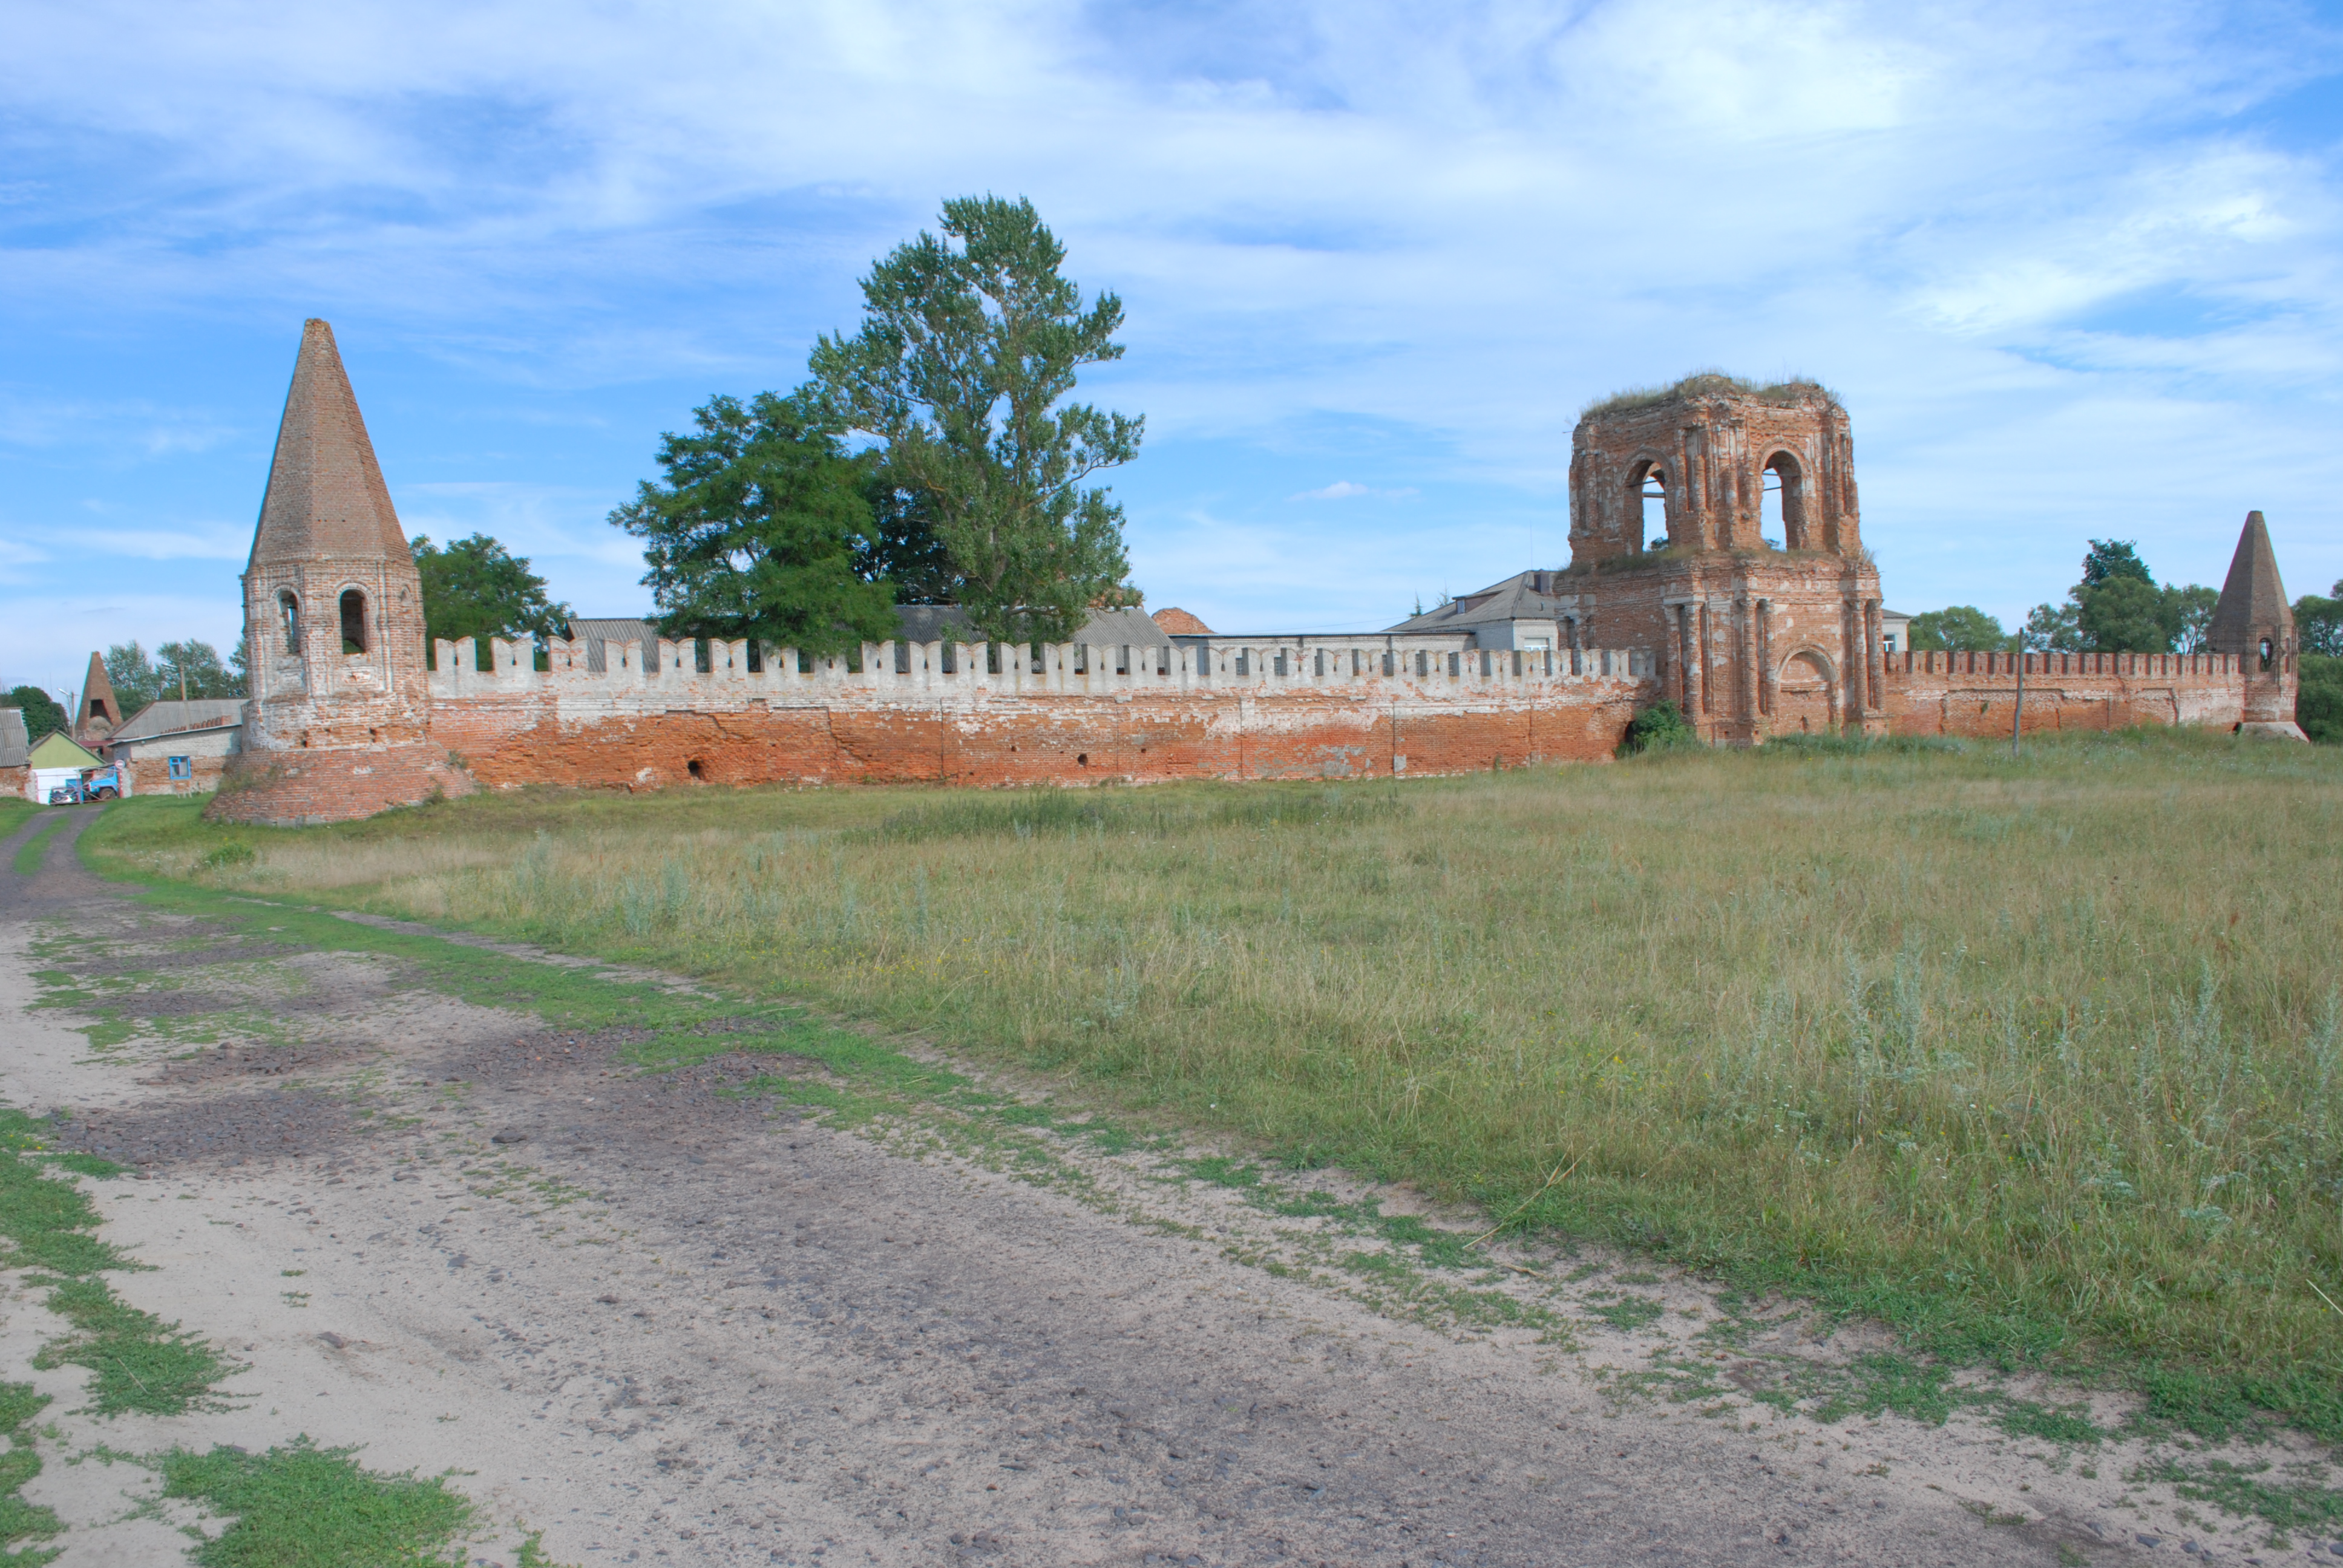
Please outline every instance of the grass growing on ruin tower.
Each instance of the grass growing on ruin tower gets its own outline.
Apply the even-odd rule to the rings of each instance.
[[[85,836],[96,853],[228,890],[299,894],[653,961],[1089,1079],[1100,1094],[1236,1130],[1300,1162],[1336,1162],[1476,1198],[1518,1221],[1654,1249],[1753,1288],[1778,1287],[1893,1322],[1911,1345],[1961,1359],[2123,1368],[2157,1412],[2208,1431],[2260,1410],[2343,1437],[2343,756],[2183,731],[1958,750],[1780,749],[1412,783],[1012,792],[680,790],[652,798],[520,795],[447,804],[332,829],[234,833],[254,859],[196,869],[225,840],[177,801],[126,802]]]

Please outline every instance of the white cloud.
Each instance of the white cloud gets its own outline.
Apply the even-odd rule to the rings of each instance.
[[[1320,487],[1297,493],[1288,498],[1294,501],[1317,500],[1326,501],[1372,498],[1395,499],[1415,497],[1421,492],[1414,487],[1380,488],[1347,480],[1338,480]]]
[[[85,2],[17,6],[0,81],[12,106],[10,217],[38,236],[0,250],[0,308],[143,314],[163,323],[357,311],[461,383],[575,391],[677,377],[709,386],[795,375],[809,334],[852,320],[855,275],[953,193],[1030,193],[1070,245],[1072,275],[1125,297],[1131,357],[1085,384],[1108,406],[1145,410],[1158,453],[1196,438],[1243,442],[1278,465],[1270,498],[1347,467],[1444,511],[1450,486],[1493,485],[1558,507],[1575,409],[1592,396],[1704,366],[1819,374],[1852,399],[1874,538],[1926,568],[1898,598],[2043,598],[2026,575],[2070,573],[2068,540],[2143,508],[2152,523],[2260,485],[2304,516],[2343,485],[2343,454],[2315,432],[2343,388],[2336,155],[2258,126],[2247,111],[2337,71],[2333,29],[2283,13],[2158,0],[2040,5],[1497,1],[1435,9],[1368,0],[1185,9],[1020,0],[940,8],[890,0],[666,8],[425,0],[311,9]],[[417,487],[385,455],[412,530],[498,533],[578,602],[639,603],[633,547],[600,520],[614,498],[545,469]],[[220,443],[247,415],[165,417],[71,407],[37,389],[0,409],[0,438],[46,447],[109,428],[153,461]],[[1347,621],[1378,617],[1404,572],[1346,549],[1344,591],[1311,552],[1260,558],[1298,614],[1349,593]],[[1207,559],[1149,544],[1147,530],[1192,528],[1176,509],[1132,528],[1155,599],[1227,592]],[[1371,467],[1312,447],[1332,426],[1390,447]],[[2303,543],[2309,576],[2343,571],[2343,542]],[[1384,540],[1418,562],[1431,546],[1394,518]],[[1956,528],[1974,548],[1932,554],[1917,543]],[[2302,442],[2272,465],[2251,431]],[[1295,498],[1363,498],[1350,479]]]

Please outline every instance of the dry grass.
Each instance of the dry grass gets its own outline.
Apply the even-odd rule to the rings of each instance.
[[[540,796],[458,803],[341,829],[251,835],[256,862],[196,875],[229,888],[337,889],[337,900],[668,963],[1082,1076],[1113,1096],[1240,1131],[1298,1160],[1334,1160],[1513,1208],[1563,1161],[1576,1168],[1523,1219],[1651,1244],[1737,1278],[1882,1314],[1922,1344],[1968,1355],[2157,1367],[2167,1405],[2242,1397],[2335,1434],[2343,1356],[2343,756],[2185,733],[2036,746],[2017,764],[1998,752],[1670,756],[1626,765],[1369,787],[1183,787],[1081,792],[689,791],[641,799]],[[160,804],[113,829],[115,844],[182,873],[219,835]]]

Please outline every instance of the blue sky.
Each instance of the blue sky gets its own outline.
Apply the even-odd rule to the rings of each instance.
[[[2132,538],[2162,578],[2217,584],[2246,510],[2267,512],[2291,594],[2343,578],[2343,12],[2332,6],[1493,4],[659,5],[13,3],[0,80],[0,680],[74,687],[92,646],[193,635],[233,646],[242,567],[303,317],[332,319],[408,533],[495,533],[583,614],[643,608],[639,556],[606,520],[698,401],[797,383],[813,335],[855,324],[860,275],[960,193],[1028,195],[1070,248],[1069,275],[1126,301],[1128,357],[1085,380],[1086,396],[1149,420],[1142,456],[1113,477],[1149,606],[1183,605],[1222,630],[1379,628],[1425,600],[1565,558],[1568,437],[1585,401],[1704,367],[1823,378],[1851,406],[1865,532],[1898,608],[1974,602],[2009,619],[2072,582],[2087,537]]]

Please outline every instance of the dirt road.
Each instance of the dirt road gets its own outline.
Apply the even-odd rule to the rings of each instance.
[[[139,1172],[100,1184],[108,1239],[154,1268],[116,1280],[122,1295],[225,1344],[239,1362],[233,1410],[167,1418],[62,1418],[45,1454],[288,1441],[362,1444],[374,1469],[450,1471],[497,1523],[473,1560],[508,1564],[524,1524],[560,1563],[2110,1563],[2202,1539],[2205,1557],[2243,1558],[2247,1535],[2174,1528],[2147,1493],[1974,1422],[1821,1421],[1733,1396],[1671,1401],[1648,1370],[1757,1355],[1695,1336],[1722,1320],[1704,1286],[1586,1253],[1570,1287],[1596,1304],[1555,1325],[1443,1320],[1431,1284],[1379,1298],[1276,1251],[1329,1245],[1228,1184],[1173,1179],[1191,1163],[1060,1151],[1075,1176],[1041,1182],[934,1141],[855,1127],[779,1098],[726,1092],[773,1066],[736,1053],[657,1073],[627,1065],[624,1030],[583,1036],[437,991],[376,951],[256,942],[250,932],[156,910],[82,870],[73,848],[85,814],[54,839],[36,878],[0,872],[0,1101],[71,1116],[63,1139]],[[50,1463],[27,1493],[75,1522],[65,1563],[182,1562],[179,1504],[131,1517],[154,1483],[134,1466]],[[71,1407],[80,1372],[24,1372],[45,1313],[22,1289],[12,1296],[0,1355]],[[1559,1261],[1513,1280],[1568,1312]],[[97,1031],[73,997],[105,996],[125,1027]],[[1787,1316],[1762,1326],[1783,1347],[1805,1342]],[[1640,1323],[1603,1302],[1651,1302]]]

